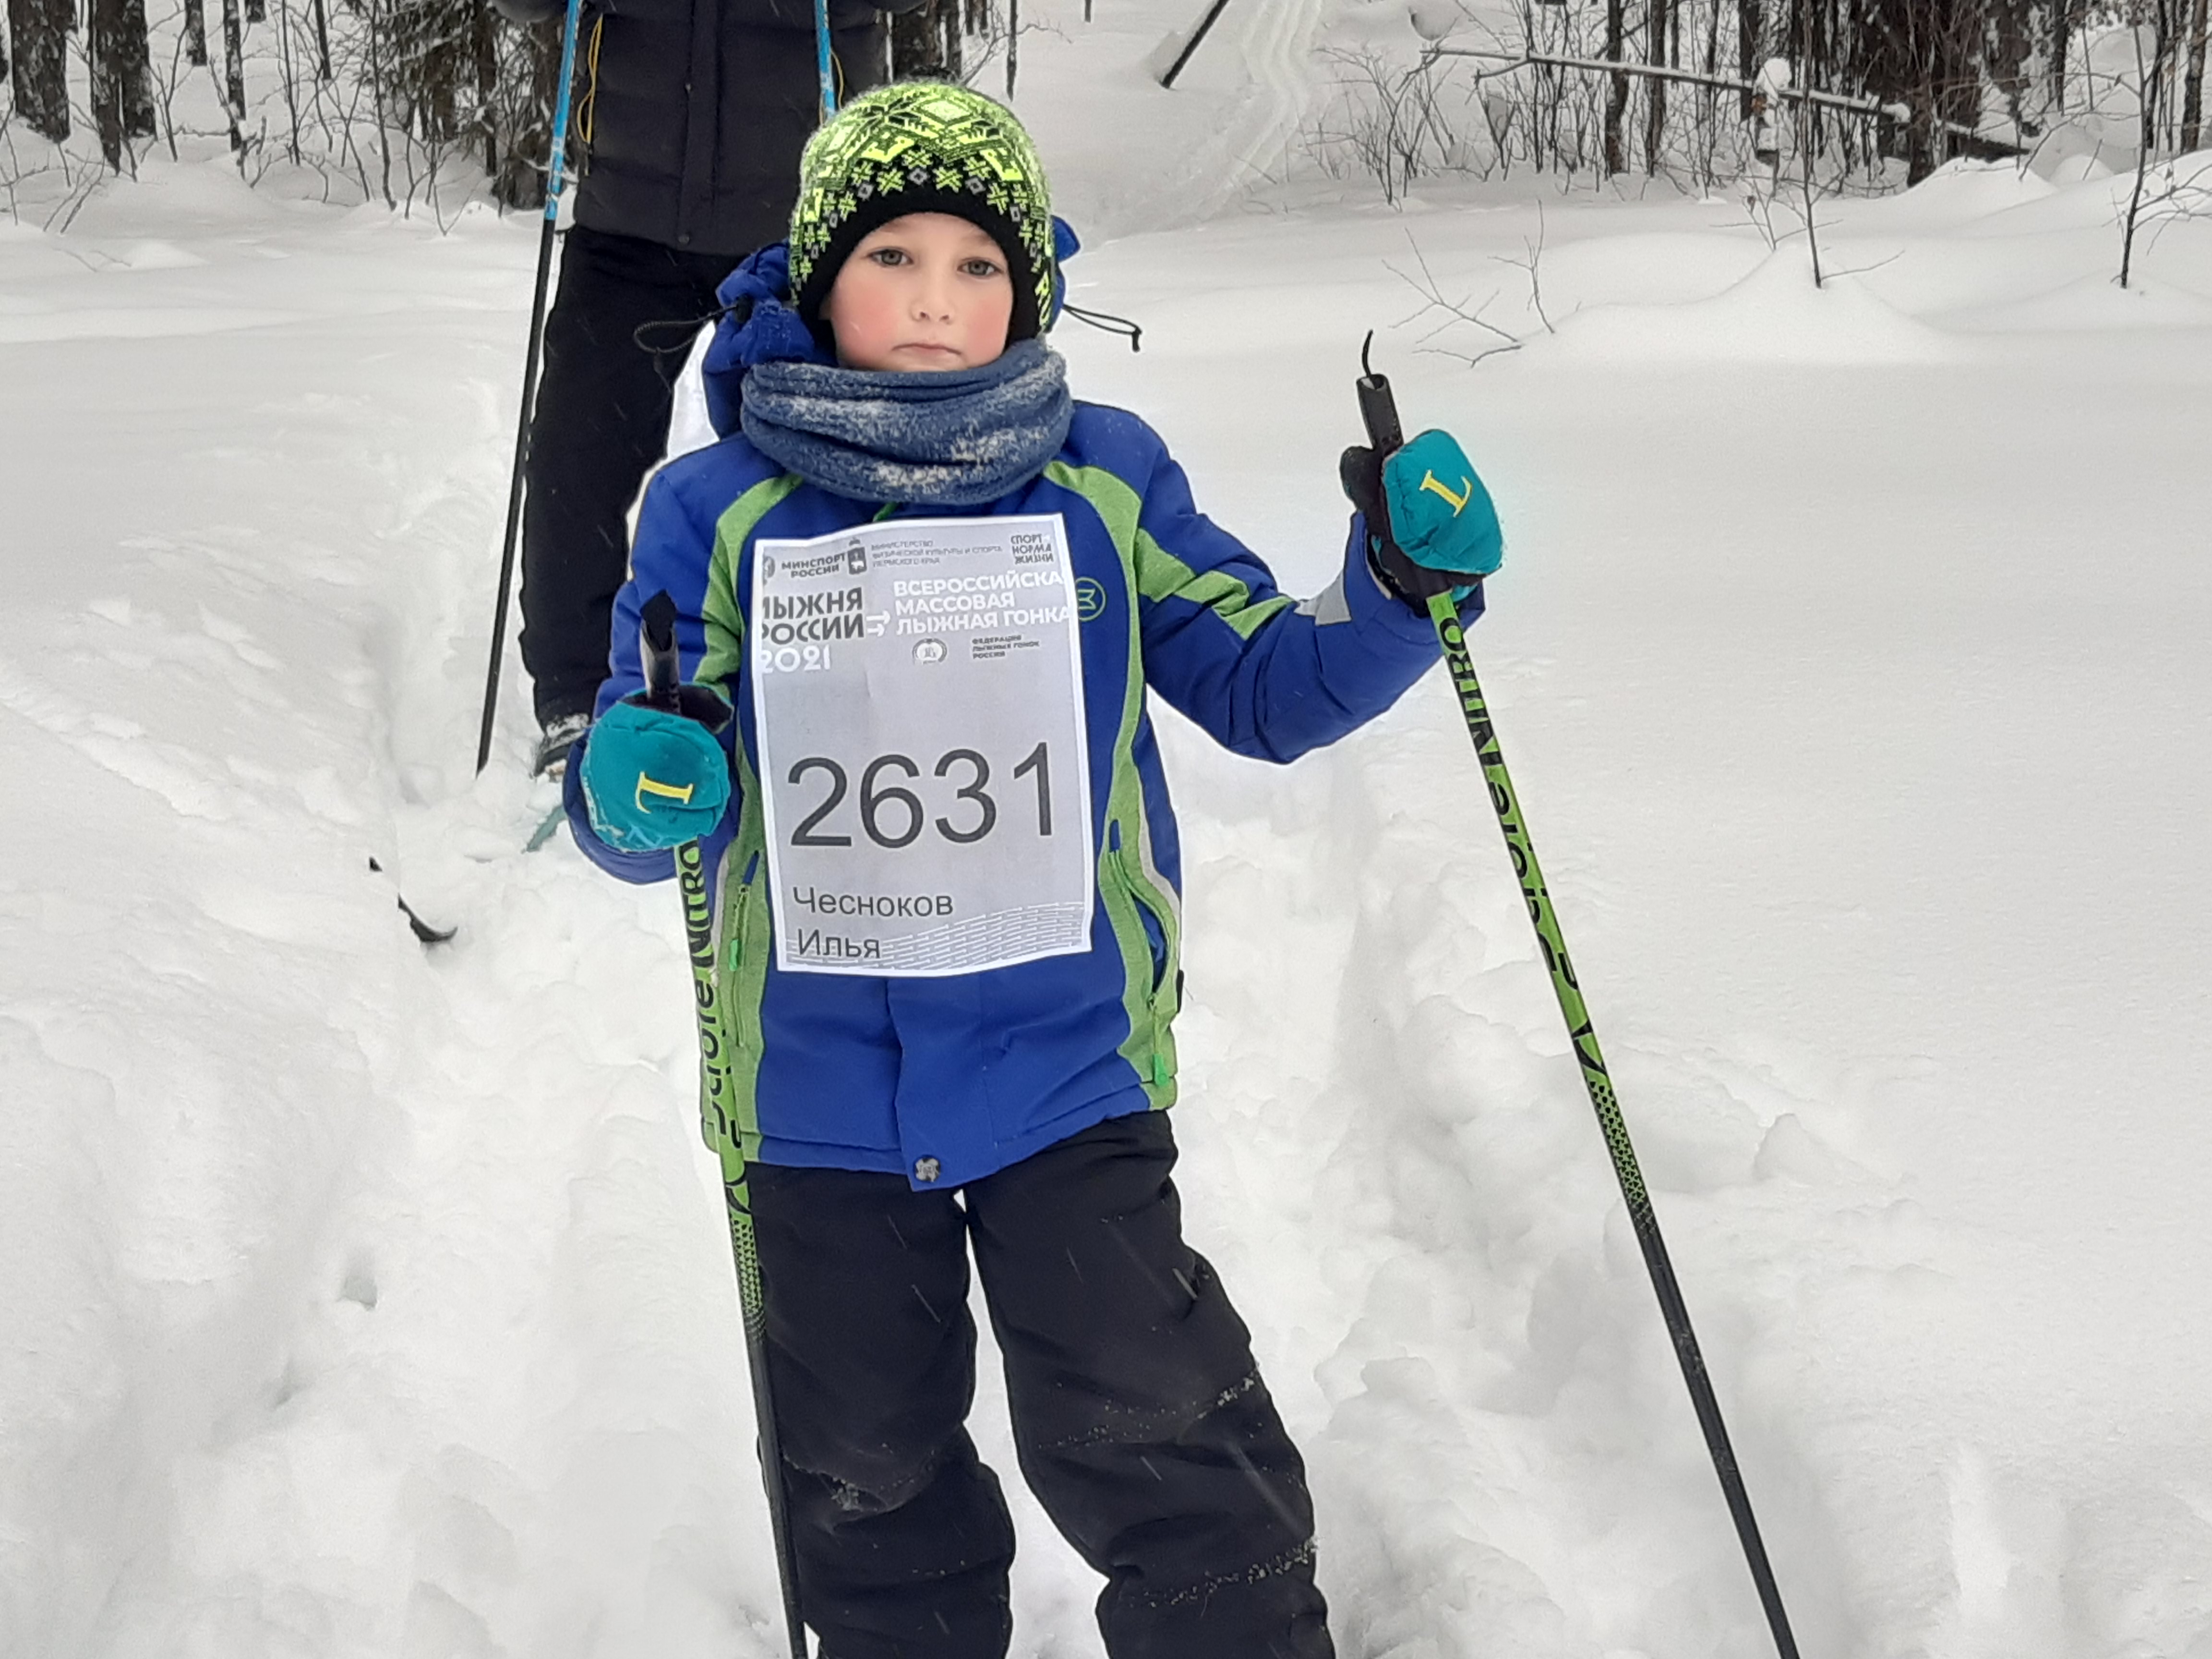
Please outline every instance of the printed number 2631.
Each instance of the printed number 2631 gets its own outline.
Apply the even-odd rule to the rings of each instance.
[[[1000,826],[1000,803],[987,788],[993,773],[988,760],[976,750],[963,747],[950,750],[937,759],[931,775],[956,786],[944,803],[945,814],[933,817],[920,794],[896,780],[921,780],[923,771],[912,757],[894,752],[872,759],[860,773],[856,807],[861,830],[878,846],[896,849],[911,845],[932,825],[945,840],[962,845],[981,842]],[[789,769],[787,781],[795,787],[817,772],[827,777],[828,793],[791,832],[790,846],[830,848],[853,846],[853,837],[830,822],[853,792],[848,767],[833,758],[816,755],[798,760]],[[1048,744],[1041,741],[1012,770],[1013,778],[1034,777],[1036,835],[1053,835]]]

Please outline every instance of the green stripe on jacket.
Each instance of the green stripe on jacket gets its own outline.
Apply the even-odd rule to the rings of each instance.
[[[1123,1002],[1131,1030],[1118,1050],[1136,1073],[1153,1108],[1171,1106],[1176,1097],[1176,1053],[1171,1027],[1179,1003],[1180,915],[1172,890],[1150,870],[1150,836],[1133,747],[1143,708],[1144,672],[1139,599],[1147,592],[1144,548],[1190,578],[1190,567],[1168,557],[1139,526],[1141,500],[1127,483],[1109,471],[1052,461],[1043,477],[1082,497],[1097,514],[1121,557],[1129,620],[1124,699],[1115,740],[1106,826],[1097,858],[1099,888],[1125,969]],[[1139,906],[1151,911],[1164,940],[1164,959],[1156,980],[1151,947]],[[1150,566],[1153,580],[1168,575],[1164,566]]]
[[[1270,618],[1295,603],[1289,597],[1279,595],[1255,605],[1249,584],[1219,569],[1200,572],[1160,546],[1148,532],[1136,529],[1132,547],[1125,548],[1124,557],[1134,568],[1138,592],[1155,602],[1176,597],[1212,609],[1239,637],[1247,641]]]
[[[741,1179],[745,1167],[757,1159],[761,1146],[757,1108],[757,1076],[764,1042],[761,1014],[771,940],[769,906],[755,898],[764,870],[765,829],[757,781],[747,749],[741,740],[733,744],[739,809],[737,833],[725,851],[717,873],[720,901],[715,939],[718,1012],[731,1066],[734,1140],[712,1121],[702,1123],[706,1143],[721,1162],[725,1182]],[[799,477],[788,474],[754,485],[720,518],[702,608],[708,643],[695,678],[720,688],[734,710],[738,703],[735,678],[744,671],[745,619],[738,596],[737,574],[747,544],[763,516],[801,484]]]

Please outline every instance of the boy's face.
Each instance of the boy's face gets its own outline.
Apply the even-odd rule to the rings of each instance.
[[[1015,298],[1006,260],[995,240],[975,223],[955,216],[929,212],[905,215],[874,229],[858,244],[838,273],[822,310],[833,332],[841,364],[857,369],[939,372],[988,365],[1004,352]]]

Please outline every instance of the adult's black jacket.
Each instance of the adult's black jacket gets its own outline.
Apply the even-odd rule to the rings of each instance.
[[[598,231],[647,240],[686,252],[735,257],[786,234],[801,149],[817,121],[817,46],[811,0],[585,0],[579,46],[578,132],[589,137],[580,148],[576,222]],[[910,9],[922,0],[830,0],[830,13],[841,94],[850,94],[881,83],[886,73],[885,13]],[[534,23],[562,16],[565,0],[495,0],[500,10],[515,21]]]

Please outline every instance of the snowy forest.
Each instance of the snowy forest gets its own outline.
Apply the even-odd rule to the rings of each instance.
[[[2204,0],[1880,0],[1876,3],[1517,0],[1510,7],[1423,0],[1413,9],[1420,40],[1330,45],[1345,106],[1312,135],[1316,148],[1370,170],[1392,191],[1431,171],[1489,171],[1513,164],[1607,179],[1632,171],[1709,182],[1742,173],[1786,144],[1826,170],[1881,187],[1895,161],[1915,184],[1947,160],[2031,155],[2057,131],[2140,130],[2154,158],[2197,151],[2203,137],[2208,27]],[[82,132],[111,172],[134,171],[147,149],[220,133],[249,178],[280,161],[387,203],[425,192],[455,163],[480,172],[493,198],[515,209],[538,204],[558,67],[557,27],[506,23],[486,0],[224,0],[212,19],[207,0],[9,0],[4,48],[8,185],[48,167],[82,170],[90,155],[70,147]],[[895,73],[972,77],[985,66],[1018,85],[1022,0],[928,0],[893,26]]]
[[[1166,783],[1099,782],[1099,809],[1170,828],[1086,845],[1114,979],[1112,1055],[1173,1124],[1182,1233],[1233,1304],[1312,1499],[1310,1571],[1340,1659],[2212,1659],[2212,168],[2206,0],[927,0],[883,23],[891,78],[963,83],[1013,112],[1048,175],[1065,306],[1030,298],[1081,421],[1159,446],[1113,549],[1137,666],[1170,599],[1250,661],[1295,629],[1321,666],[1420,651],[1395,703],[1284,764],[1259,737],[1224,745],[1161,668],[1102,727]],[[611,44],[626,9],[715,15],[725,0],[585,0],[565,88],[562,31],[469,0],[6,0],[0,83],[0,1656],[40,1659],[781,1659],[793,1650],[751,1369],[777,1290],[734,1209],[714,1059],[769,1040],[726,1009],[763,914],[611,877],[584,787],[545,767],[562,711],[534,696],[530,512],[567,513],[543,389],[592,346],[656,389],[633,465],[696,517],[706,583],[743,503],[836,496],[790,471],[697,504],[752,440],[714,400],[766,290],[714,297],[739,255],[592,218],[623,176],[609,123],[646,109]],[[1031,1487],[1009,1322],[975,1282],[973,1441],[1012,1514],[1011,1659],[1120,1659],[1096,1609],[1105,1578]],[[883,750],[852,779],[853,835],[1050,814],[1045,769],[986,775],[983,744]],[[1476,501],[1478,474],[1503,532],[1480,600],[1402,599],[1369,518]],[[682,272],[614,325],[562,328],[617,241]],[[1389,495],[1374,397],[1386,378],[1406,433],[1466,457]],[[1107,591],[1065,572],[1079,713]],[[603,538],[613,589],[645,541],[634,469]],[[1305,720],[1335,694],[1270,696],[1222,671],[1237,719]],[[779,94],[795,148],[817,119],[811,7],[795,16],[810,72]],[[842,498],[854,538],[903,522],[882,496]],[[981,1022],[1024,963],[967,975]],[[594,426],[564,460],[580,477],[621,447]],[[996,1089],[1028,1026],[973,1064]]]

